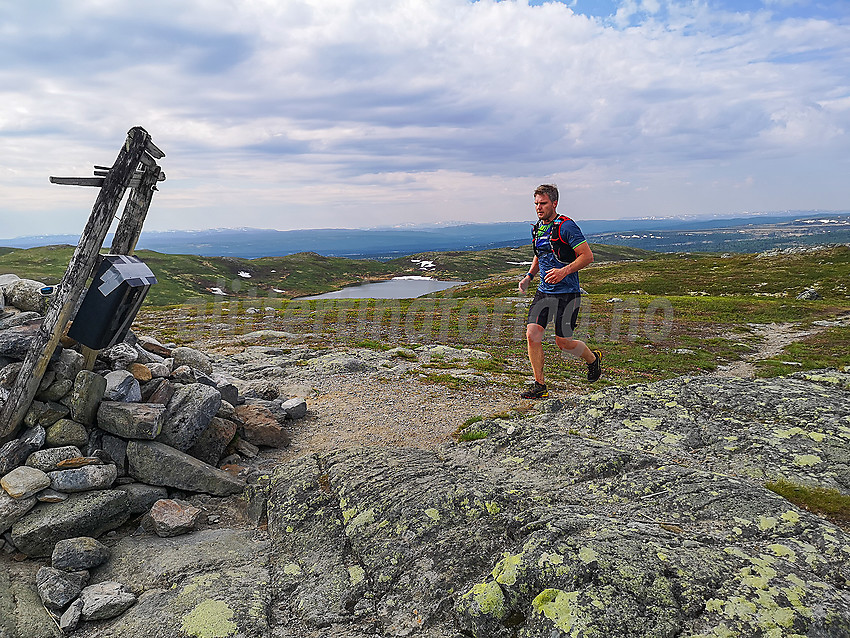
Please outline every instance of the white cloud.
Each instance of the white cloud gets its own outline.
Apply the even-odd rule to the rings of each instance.
[[[745,205],[731,192],[752,165],[782,158],[782,170],[819,163],[822,179],[843,179],[847,169],[850,34],[844,17],[804,16],[800,5],[767,3],[762,11],[747,13],[710,4],[659,0],[625,0],[610,17],[581,15],[581,4],[440,0],[342,0],[127,2],[89,0],[85,2],[4,3],[0,12],[0,108],[0,235],[78,231],[80,208],[90,208],[95,191],[47,185],[47,175],[90,174],[92,164],[110,163],[129,127],[142,124],[168,155],[161,161],[168,178],[155,198],[148,228],[356,226],[397,221],[520,219],[530,214],[528,193],[539,181],[555,180],[587,217],[678,213],[682,207],[710,212],[767,208],[834,208],[846,206],[846,192],[803,185],[789,191],[790,175],[757,175]]]

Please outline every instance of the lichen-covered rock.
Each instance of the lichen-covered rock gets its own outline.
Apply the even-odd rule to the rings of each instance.
[[[507,424],[494,420],[478,425],[488,437],[471,443],[448,446],[436,452],[379,449],[345,450],[281,466],[271,480],[267,522],[275,546],[276,586],[287,614],[299,620],[306,636],[334,635],[327,625],[365,637],[374,618],[384,636],[406,635],[495,637],[616,636],[729,636],[844,635],[850,633],[850,534],[765,489],[763,481],[776,478],[846,490],[842,465],[850,456],[850,374],[821,371],[756,382],[704,377],[604,390],[575,400],[574,407]]]

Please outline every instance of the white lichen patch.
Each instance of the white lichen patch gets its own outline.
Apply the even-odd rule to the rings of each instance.
[[[423,511],[427,517],[434,521],[441,521],[441,516],[439,510],[435,508],[428,508]]]
[[[628,419],[623,421],[624,425],[631,428],[638,427],[644,429],[655,430],[661,425],[662,421],[660,418],[652,417],[642,417],[633,421]]]
[[[795,465],[803,467],[808,467],[816,465],[822,462],[822,458],[817,455],[813,454],[807,454],[803,455],[798,455],[794,457],[793,462]]]

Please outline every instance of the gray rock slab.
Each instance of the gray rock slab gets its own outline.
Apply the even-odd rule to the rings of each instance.
[[[39,569],[36,582],[39,595],[45,606],[55,612],[63,610],[75,599],[79,596],[87,579],[87,575],[71,573],[51,567],[45,566]]]
[[[20,551],[30,556],[38,557],[50,555],[56,543],[61,540],[81,536],[97,537],[107,531],[117,528],[129,518],[128,495],[121,490],[105,490],[72,494],[67,501],[59,503],[41,503],[12,526],[12,539]]]
[[[59,447],[71,445],[84,448],[88,441],[88,433],[84,425],[70,419],[61,419],[46,429],[46,442],[49,447]]]
[[[157,440],[179,450],[186,451],[194,445],[202,434],[218,411],[221,403],[221,394],[214,388],[205,384],[194,383],[178,387],[167,406],[167,410],[161,432]]]
[[[34,561],[17,562],[7,555],[0,552],[0,635],[4,638],[58,638],[55,624],[44,607],[37,590],[37,571],[42,565]]]
[[[77,458],[82,456],[80,448],[72,445],[59,447],[47,448],[34,452],[27,458],[26,463],[29,466],[40,470],[44,472],[48,472],[56,470],[58,465],[61,461]]]
[[[94,425],[98,407],[104,396],[108,381],[102,376],[87,370],[82,370],[76,375],[69,405],[72,419],[86,425]]]
[[[137,402],[141,401],[141,391],[139,383],[128,370],[117,370],[104,375],[107,383],[104,395],[104,399],[110,401]]]
[[[185,453],[159,442],[131,441],[127,449],[129,474],[141,482],[214,495],[222,496],[239,493],[245,488],[244,482]]]
[[[161,636],[211,635],[230,636],[270,636],[269,615],[272,605],[271,577],[269,573],[269,540],[255,530],[209,529],[174,538],[162,538],[155,536],[126,537],[113,547],[110,560],[92,573],[93,580],[109,580],[126,583],[139,596],[138,603],[110,624],[111,636],[150,636],[150,627],[157,627]],[[82,627],[84,638],[94,637]]]
[[[107,432],[128,439],[135,439],[154,440],[160,433],[165,419],[166,407],[162,405],[151,403],[129,403],[117,401],[102,401],[97,412],[97,426]]]
[[[0,476],[3,476],[13,469],[24,464],[26,460],[35,448],[29,443],[21,439],[13,439],[0,446]]]
[[[137,598],[121,583],[107,581],[91,585],[83,589],[80,598],[82,602],[81,616],[82,620],[91,621],[109,619],[120,615],[135,604]]]
[[[211,360],[206,354],[198,350],[187,347],[176,347],[171,352],[171,356],[174,360],[173,367],[175,369],[181,366],[185,365],[198,370],[208,375],[212,373],[213,369]]]
[[[25,465],[14,469],[0,479],[0,485],[7,494],[14,498],[27,498],[33,496],[50,485],[50,480],[46,473],[40,470]]]
[[[168,497],[168,491],[166,487],[149,485],[144,483],[130,483],[114,488],[119,489],[128,494],[129,502],[128,507],[131,514],[134,515],[143,514],[149,511],[155,502]]]
[[[36,505],[38,501],[36,497],[32,496],[27,498],[14,498],[10,496],[4,490],[0,490],[0,534],[4,533],[10,529],[14,523],[19,520]]]
[[[91,537],[77,537],[57,541],[51,556],[51,565],[55,568],[67,571],[74,571],[89,570],[101,565],[109,558],[110,552],[108,547]]]
[[[275,587],[288,593],[278,611],[306,626],[305,635],[319,635],[328,624],[367,634],[367,619],[402,635],[427,626],[434,635],[484,637],[602,635],[630,638],[666,635],[766,635],[765,617],[779,635],[850,635],[850,533],[766,490],[764,480],[779,478],[846,491],[842,465],[850,459],[847,426],[850,409],[850,374],[821,370],[780,379],[738,380],[703,377],[624,387],[609,387],[573,400],[570,407],[520,420],[488,419],[480,423],[485,439],[428,450],[367,448],[340,450],[279,465],[269,485],[268,529],[274,544]]]
[[[60,470],[47,473],[50,480],[51,489],[61,492],[72,493],[106,489],[112,486],[118,475],[117,468],[114,464],[102,464],[100,465],[89,465],[82,467],[64,470]]]

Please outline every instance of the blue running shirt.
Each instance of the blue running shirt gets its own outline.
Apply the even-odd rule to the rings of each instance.
[[[545,273],[554,268],[560,268],[567,265],[556,258],[551,247],[551,235],[553,228],[553,222],[545,224],[540,224],[533,242],[537,249],[540,279],[538,290],[543,293],[550,294],[579,293],[580,289],[578,272],[572,273],[556,284],[550,284],[545,281]],[[566,218],[560,223],[560,240],[574,249],[586,241],[581,231],[572,219]]]

